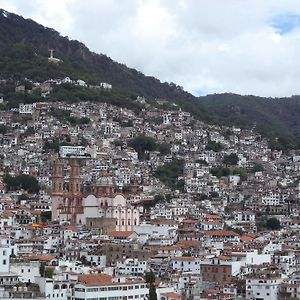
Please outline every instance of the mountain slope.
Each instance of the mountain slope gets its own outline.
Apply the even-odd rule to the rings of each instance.
[[[34,49],[40,55],[47,57],[49,48],[55,48],[55,56],[63,60],[63,64],[67,64],[72,69],[74,68],[84,77],[80,79],[85,79],[96,82],[109,82],[115,87],[124,92],[136,95],[142,95],[152,98],[165,98],[169,100],[189,100],[195,98],[190,94],[183,91],[175,85],[170,85],[167,83],[162,83],[156,78],[143,75],[142,73],[118,63],[114,61],[105,55],[100,55],[92,52],[83,44],[77,41],[72,41],[65,37],[60,36],[60,34],[54,30],[43,26],[29,19],[25,19],[20,16],[0,10],[0,48],[7,46],[11,47],[16,44],[28,46]]]
[[[298,147],[300,139],[300,96],[295,96],[287,98],[268,98],[253,96],[244,96],[226,93],[228,94],[223,94],[209,95],[204,97],[200,97],[199,101],[214,117],[217,122],[223,124],[234,124],[243,127],[254,127],[260,132],[271,139],[275,139],[276,137],[280,137],[281,143],[289,147]]]
[[[178,86],[174,84],[162,83],[156,78],[144,75],[140,72],[114,61],[105,55],[93,53],[82,43],[63,37],[53,29],[47,28],[33,21],[11,13],[6,12],[0,9],[0,78],[10,78],[21,80],[25,77],[39,81],[51,78],[60,78],[68,76],[74,79],[82,79],[92,84],[99,84],[99,82],[107,82],[113,84],[115,95],[110,95],[114,104],[121,105],[130,100],[129,106],[133,103],[132,99],[139,95],[152,99],[161,98],[177,103],[184,109],[194,114],[197,118],[211,123],[241,126],[251,128],[255,125],[256,129],[276,142],[276,137],[280,137],[279,145],[274,144],[277,148],[292,147],[298,147],[300,139],[300,97],[295,97],[275,99],[251,96],[243,96],[232,94],[220,94],[210,95],[198,98],[184,91]],[[55,48],[55,56],[63,60],[59,65],[49,64],[47,60],[49,48]],[[105,100],[108,95],[102,95],[101,101]],[[91,98],[96,96],[91,94]]]

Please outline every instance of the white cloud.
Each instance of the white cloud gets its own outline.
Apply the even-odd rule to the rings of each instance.
[[[299,45],[300,33],[297,16],[300,15],[300,2],[296,0],[228,0],[224,1],[216,0],[100,0],[56,0],[50,1],[34,0],[22,1],[14,0],[6,1],[0,0],[0,7],[23,15],[55,29],[72,38],[83,42],[94,51],[104,53],[116,60],[138,69],[148,75],[153,75],[164,81],[173,81],[195,93],[200,91],[204,93],[231,92],[269,96],[279,96],[300,94],[300,78]],[[277,29],[282,27],[284,35]],[[276,20],[276,28],[274,28],[274,20]],[[291,26],[288,22],[294,22]]]

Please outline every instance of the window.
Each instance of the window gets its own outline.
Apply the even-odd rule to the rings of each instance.
[[[87,292],[95,292],[99,290],[98,288],[89,288],[88,287]]]
[[[108,287],[108,291],[110,291],[119,290],[119,287]]]

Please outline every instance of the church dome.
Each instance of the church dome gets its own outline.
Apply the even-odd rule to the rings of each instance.
[[[113,185],[113,181],[112,177],[106,176],[105,177],[101,177],[97,180],[96,184],[99,185]]]

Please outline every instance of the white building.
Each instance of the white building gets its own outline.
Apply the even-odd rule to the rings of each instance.
[[[147,299],[149,290],[144,280],[135,277],[131,279],[132,280],[119,277],[113,277],[108,275],[102,274],[88,274],[84,275],[79,275],[79,283],[75,284],[74,289],[74,299],[86,300],[89,299],[98,299],[105,300],[112,299],[116,300],[120,299]]]
[[[84,87],[88,86],[87,85],[85,81],[79,79],[76,81],[77,85]]]
[[[10,271],[19,275],[19,281],[25,283],[33,283],[35,282],[35,278],[36,276],[40,276],[40,262],[36,261],[32,261],[28,262],[12,262],[10,265]]]
[[[111,88],[112,90],[112,85],[108,83],[102,82],[101,81],[100,86],[101,88],[110,90]]]
[[[140,214],[138,209],[135,207],[130,205],[127,201],[122,195],[118,195],[114,197],[102,197],[98,198],[93,195],[89,195],[89,196],[83,199],[83,215],[78,215],[78,218],[80,218],[82,224],[84,224],[87,217],[92,218],[100,218],[102,217],[107,218],[116,219],[116,231],[132,231],[134,227],[139,225]]]
[[[255,214],[254,212],[246,211],[239,211],[234,214],[234,217],[235,221],[242,222],[255,222]]]
[[[36,106],[35,102],[34,104],[20,104],[19,107],[19,113],[22,114],[32,114]]]
[[[65,158],[70,156],[74,157],[80,157],[85,156],[86,152],[86,148],[82,146],[60,146],[59,151],[60,157]]]
[[[262,203],[266,205],[275,206],[280,205],[280,203],[281,197],[279,193],[276,193],[272,192],[266,195],[262,196]]]
[[[187,257],[176,257],[171,260],[170,267],[177,272],[188,272],[200,274],[200,259],[198,258],[186,256]]]
[[[0,239],[0,272],[5,272],[3,273],[9,272],[9,257],[11,253],[10,250],[10,243],[8,238],[4,238],[6,239]]]
[[[10,272],[10,261],[9,259],[11,254],[16,254],[15,248],[11,245],[9,237],[5,236],[0,236],[0,286],[3,286],[14,285],[17,283],[18,279],[18,274]]]
[[[275,300],[279,299],[279,291],[280,285],[282,282],[282,278],[280,277],[275,277],[271,276],[270,278],[255,278],[247,279],[246,282],[246,299],[249,300],[262,300],[266,299]]]
[[[117,266],[116,269],[118,274],[123,275],[143,276],[148,270],[148,261],[141,261],[137,259],[127,258],[129,259],[124,260],[124,262],[117,262]]]

